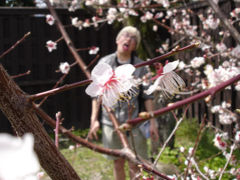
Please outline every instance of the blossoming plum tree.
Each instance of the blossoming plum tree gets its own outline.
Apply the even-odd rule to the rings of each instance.
[[[110,107],[120,99],[127,100],[129,97],[134,95],[134,88],[140,83],[145,83],[145,80],[135,80],[132,76],[134,69],[143,66],[151,65],[183,51],[198,47],[199,55],[186,59],[179,56],[179,60],[163,65],[161,70],[157,71],[157,75],[153,79],[155,82],[147,92],[162,91],[168,96],[176,94],[182,94],[178,91],[189,89],[184,89],[185,83],[174,71],[179,71],[188,75],[194,75],[194,81],[186,86],[192,86],[202,92],[193,95],[156,111],[140,113],[138,118],[129,120],[124,124],[119,127],[116,124],[116,129],[127,149],[129,148],[124,137],[121,137],[121,131],[129,130],[138,123],[142,122],[193,102],[200,99],[204,99],[211,109],[213,113],[219,113],[219,122],[222,124],[234,124],[231,134],[228,134],[220,129],[216,128],[216,135],[213,141],[214,145],[219,148],[226,160],[225,166],[217,170],[210,169],[209,167],[204,167],[204,173],[199,169],[197,160],[194,156],[197,146],[189,149],[188,156],[185,163],[186,167],[185,172],[174,176],[180,178],[203,179],[211,179],[217,177],[221,179],[224,173],[230,173],[237,178],[240,174],[239,166],[235,166],[229,172],[225,171],[232,160],[234,150],[239,146],[239,117],[237,107],[233,110],[228,102],[224,102],[211,105],[210,100],[217,92],[226,88],[230,88],[234,91],[240,91],[240,70],[239,66],[240,40],[240,36],[236,28],[238,22],[240,17],[240,12],[239,8],[234,8],[225,14],[220,10],[219,6],[223,1],[217,1],[207,0],[206,9],[206,14],[194,12],[194,9],[177,0],[123,0],[116,2],[105,0],[87,0],[83,1],[75,0],[69,2],[68,7],[69,11],[75,11],[83,5],[96,11],[91,19],[80,19],[80,17],[71,17],[72,26],[81,30],[92,26],[97,27],[102,23],[107,23],[111,24],[117,22],[127,23],[130,18],[137,19],[140,24],[147,24],[152,26],[152,33],[159,32],[160,27],[168,30],[174,41],[170,43],[169,39],[160,45],[162,47],[155,47],[156,51],[162,53],[163,55],[149,60],[144,63],[133,66],[131,65],[125,65],[128,70],[126,74],[120,65],[114,72],[107,64],[100,64],[95,67],[90,75],[86,67],[78,53],[81,50],[88,50],[90,54],[98,54],[99,47],[89,47],[85,49],[79,49],[75,48],[56,13],[52,4],[58,4],[58,2],[45,0],[50,12],[46,17],[46,23],[52,26],[55,24],[58,28],[62,35],[57,41],[50,40],[46,42],[46,46],[50,52],[57,49],[57,42],[64,40],[77,63],[70,65],[66,62],[59,64],[59,70],[64,74],[63,78],[70,72],[73,65],[78,64],[87,77],[85,81],[75,83],[57,88],[58,84],[51,90],[33,95],[27,96],[23,93],[18,94],[17,87],[13,88],[16,91],[6,91],[6,73],[1,67],[2,74],[0,81],[1,86],[0,90],[6,97],[1,96],[1,99],[5,99],[10,106],[6,106],[6,103],[0,103],[0,106],[6,114],[16,131],[20,136],[27,132],[31,132],[35,137],[36,151],[39,157],[41,165],[49,174],[54,179],[64,179],[67,175],[73,179],[79,179],[69,165],[61,155],[57,154],[53,162],[63,164],[67,167],[67,171],[63,171],[63,165],[56,170],[53,163],[48,165],[46,158],[41,153],[45,151],[39,146],[39,142],[49,141],[44,133],[39,131],[35,128],[25,125],[29,123],[22,120],[20,125],[15,122],[21,117],[9,112],[11,109],[16,108],[25,115],[30,113],[30,118],[31,122],[37,122],[37,118],[31,118],[34,116],[33,112],[37,114],[48,122],[53,127],[57,126],[60,131],[76,142],[85,146],[98,152],[122,157],[139,165],[145,170],[150,171],[151,173],[164,179],[171,179],[174,177],[169,177],[159,172],[155,167],[158,160],[167,143],[176,131],[184,118],[187,110],[186,108],[181,119],[176,119],[176,126],[171,134],[165,143],[153,165],[144,162],[136,158],[131,150],[127,151],[105,149],[79,137],[74,136],[71,132],[58,124],[38,107],[34,103],[35,100],[44,98],[69,89],[90,84],[86,89],[86,93],[92,96],[98,96],[106,107],[113,122],[117,122],[117,119],[112,115]],[[234,42],[233,47],[224,42],[231,37]],[[204,123],[202,123],[196,142],[198,142],[203,129]],[[195,16],[199,19],[199,24],[194,24],[191,17]],[[50,141],[48,145],[43,143],[43,146],[51,146],[51,150],[57,152]],[[211,36],[211,32],[218,32],[216,39]],[[13,102],[24,102],[23,108],[18,107],[19,103]],[[30,106],[31,112],[25,110]],[[185,47],[179,48],[183,43]],[[169,20],[171,20],[171,25],[168,24]],[[185,148],[181,147],[182,152]],[[217,57],[217,61],[213,60]],[[11,89],[14,85],[8,88]]]

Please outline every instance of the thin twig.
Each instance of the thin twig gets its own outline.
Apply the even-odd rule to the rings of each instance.
[[[167,139],[164,143],[163,147],[162,147],[160,152],[158,153],[157,157],[154,162],[153,164],[153,168],[154,168],[159,160],[161,155],[164,150],[165,150],[166,146],[173,136],[181,123],[183,121],[187,111],[189,107],[189,105],[188,105],[185,110],[182,118],[181,119],[177,121],[176,125]]]
[[[4,56],[10,52],[15,48],[17,47],[15,46],[17,46],[31,34],[31,32],[26,33],[20,40],[19,40],[7,50],[4,52],[2,52],[4,53],[0,55],[0,59],[4,57]]]
[[[28,75],[32,72],[29,70],[27,72],[16,75],[10,76],[14,79],[17,78]]]
[[[229,164],[232,157],[232,155],[236,145],[235,142],[234,143],[231,147],[229,158],[227,158],[227,161],[224,167],[221,171],[220,173],[219,180],[221,180],[224,172],[225,172],[226,169],[228,165]]]
[[[61,116],[61,112],[57,112],[56,115],[56,120],[55,135],[55,145],[58,149],[59,147],[59,128]]]
[[[206,117],[204,117],[201,123],[200,129],[199,129],[196,141],[195,142],[193,149],[189,157],[188,158],[188,163],[187,167],[185,171],[185,175],[184,178],[185,180],[188,174],[188,170],[190,167],[191,159],[194,155],[199,143],[201,138],[200,139],[203,130],[205,126]]]
[[[53,89],[57,88],[60,83],[64,80],[67,75],[68,74],[63,74],[63,76],[61,76],[61,77],[57,82],[52,89]],[[38,105],[39,108],[45,101],[46,101],[49,96],[45,96],[42,100]]]

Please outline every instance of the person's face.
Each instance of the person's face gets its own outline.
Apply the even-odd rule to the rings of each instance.
[[[133,35],[129,33],[126,32],[122,34],[116,41],[117,47],[117,51],[121,53],[127,54],[131,54],[136,48],[136,44],[137,40],[136,36]]]

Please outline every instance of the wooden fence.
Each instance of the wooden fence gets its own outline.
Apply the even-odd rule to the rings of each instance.
[[[41,92],[52,88],[62,75],[61,73],[56,73],[60,62],[69,62],[69,64],[74,62],[74,60],[63,40],[58,43],[56,50],[49,53],[45,46],[47,41],[51,40],[55,41],[61,37],[59,31],[53,26],[48,25],[45,21],[45,15],[49,13],[47,9],[29,8],[0,8],[0,55],[14,44],[28,32],[32,32],[30,36],[2,59],[1,62],[10,75],[17,75],[25,72],[31,69],[31,74],[23,77],[17,78],[15,80],[24,91],[32,94]],[[73,126],[77,128],[88,128],[89,126],[91,107],[91,102],[90,97],[85,94],[85,87],[80,87],[69,91],[48,98],[42,107],[51,117],[55,118],[55,113],[61,110],[63,119],[65,119],[63,125],[69,128]],[[89,15],[83,11],[78,11],[74,13],[70,13],[65,9],[57,9],[57,12],[66,28],[74,43],[77,48],[84,48],[92,46],[96,46],[100,47],[100,55],[102,56],[114,51],[115,49],[115,39],[116,33],[110,25],[105,24],[101,26],[96,30],[92,28],[88,28],[81,31],[73,27],[67,26],[71,24],[71,16],[76,15],[81,18],[85,19]],[[86,79],[85,75],[81,71],[77,65],[71,68],[71,71],[63,83],[71,83]],[[12,132],[10,124],[2,113],[0,116],[0,132]],[[87,51],[80,51],[79,53],[87,65],[96,57],[93,55],[89,55]]]

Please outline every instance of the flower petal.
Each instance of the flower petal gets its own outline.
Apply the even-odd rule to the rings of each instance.
[[[102,85],[103,85],[112,77],[113,73],[113,71],[110,65],[106,63],[101,63],[97,64],[94,68],[91,73],[91,77],[93,81],[98,83]]]
[[[132,75],[136,68],[132,65],[130,64],[123,64],[125,65],[118,66],[115,70],[116,77],[120,79],[127,79],[132,76]]]
[[[148,95],[152,94],[158,87],[159,83],[162,78],[162,76],[158,77],[157,79],[154,83],[154,84],[149,87],[150,88],[146,90],[145,93]]]
[[[178,64],[179,64],[179,60],[175,60],[177,61],[171,62],[169,63],[164,66],[163,70],[163,74],[165,74],[172,71],[177,68]]]
[[[102,87],[99,85],[93,82],[89,85],[88,86],[85,91],[86,93],[92,97],[96,97],[101,94],[102,90]]]

